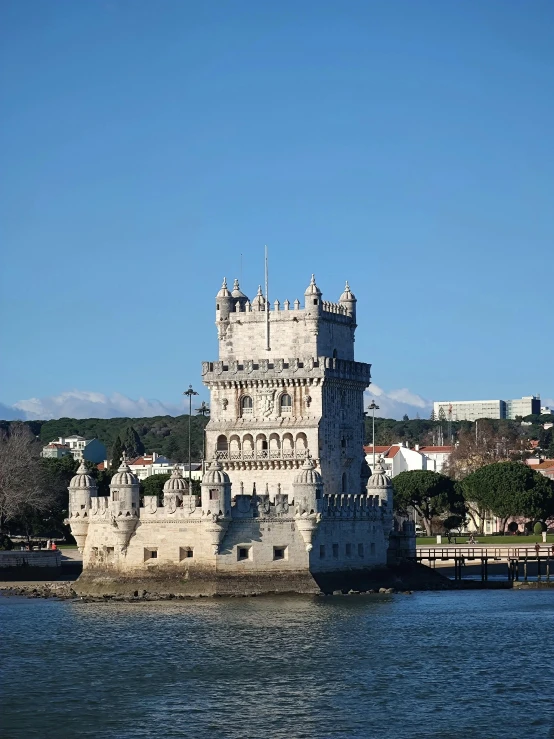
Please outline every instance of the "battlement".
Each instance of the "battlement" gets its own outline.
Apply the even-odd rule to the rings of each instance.
[[[369,384],[371,376],[371,365],[365,363],[325,356],[318,357],[290,358],[248,360],[237,360],[209,362],[202,362],[202,377],[205,384],[223,381],[227,382],[231,380],[240,381],[260,379],[277,379],[282,377],[333,378],[349,379],[364,384],[364,389]]]

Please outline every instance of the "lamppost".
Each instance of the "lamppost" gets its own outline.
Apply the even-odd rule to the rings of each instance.
[[[374,473],[375,463],[375,410],[379,410],[379,406],[376,404],[373,398],[371,405],[368,406],[368,410],[372,410],[372,436],[373,458],[373,465],[372,474]]]
[[[192,494],[191,473],[191,419],[192,409],[191,405],[193,396],[199,394],[193,390],[192,385],[189,385],[189,389],[182,394],[188,396],[189,400],[189,411],[188,434],[188,453],[189,475],[189,494]]]
[[[203,400],[200,407],[196,409],[196,413],[204,417],[210,413],[210,409],[208,405]],[[206,436],[205,425],[203,428],[203,444],[202,467],[203,474],[205,470],[205,448]]]

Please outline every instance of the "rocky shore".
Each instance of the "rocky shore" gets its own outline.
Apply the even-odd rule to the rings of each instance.
[[[0,594],[6,596],[19,596],[31,598],[54,598],[66,600],[78,597],[73,589],[73,582],[63,581],[57,582],[40,582],[0,584]]]

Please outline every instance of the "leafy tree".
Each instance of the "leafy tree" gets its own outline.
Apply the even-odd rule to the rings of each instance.
[[[446,419],[446,414],[443,406],[440,406],[438,416],[439,421],[445,421]]]
[[[421,470],[402,472],[393,479],[394,493],[394,504],[397,511],[407,515],[409,508],[413,508],[423,521],[427,534],[431,536],[431,520],[448,512],[464,515],[465,509],[463,498],[458,487],[453,480],[436,472]]]
[[[407,414],[404,414],[403,419],[402,419],[404,422],[409,421],[409,418]]]
[[[111,460],[111,464],[110,466],[112,470],[117,470],[121,464],[121,460],[123,451],[123,445],[119,434],[116,438],[112,448]]]
[[[166,481],[170,478],[170,474],[155,474],[147,477],[141,481],[141,495],[157,495],[159,501],[161,495],[163,492],[163,487]]]
[[[462,486],[468,506],[478,507],[481,512],[489,511],[501,519],[501,530],[504,532],[508,518],[519,516],[534,519],[545,519],[554,513],[554,483],[526,465],[519,462],[497,462],[478,469],[463,480]],[[482,532],[482,515],[478,528]]]
[[[145,448],[137,432],[133,426],[127,426],[121,438],[122,445],[129,459],[132,459],[144,454]]]

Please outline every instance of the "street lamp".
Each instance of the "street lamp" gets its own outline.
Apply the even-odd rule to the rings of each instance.
[[[372,436],[373,458],[373,465],[372,474],[374,474],[375,462],[375,410],[379,410],[379,406],[376,404],[373,398],[371,405],[368,406],[368,410],[372,410]]]
[[[188,396],[189,400],[189,411],[188,434],[188,453],[189,475],[189,494],[192,494],[191,473],[191,419],[192,409],[191,405],[193,396],[199,394],[193,390],[192,385],[189,385],[189,389],[182,394]]]
[[[202,400],[200,407],[196,409],[196,413],[204,417],[210,413],[210,409],[206,402]],[[206,434],[205,425],[203,428],[203,444],[202,467],[203,474],[205,470],[205,450]]]

